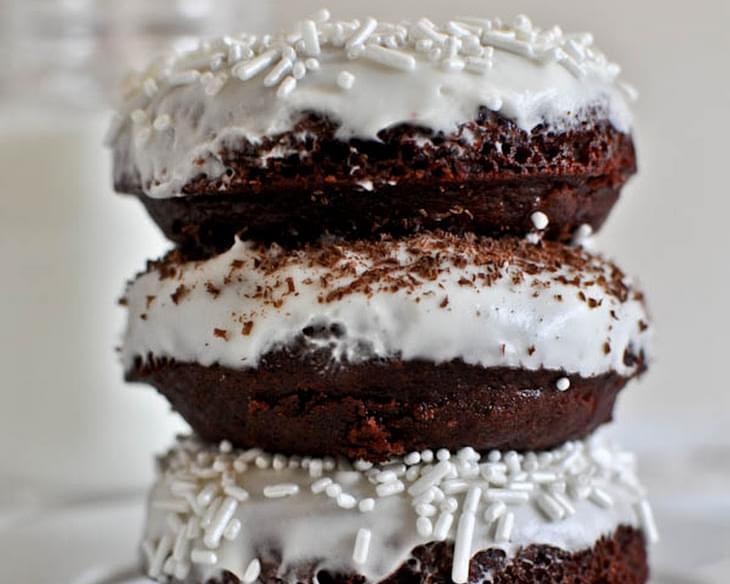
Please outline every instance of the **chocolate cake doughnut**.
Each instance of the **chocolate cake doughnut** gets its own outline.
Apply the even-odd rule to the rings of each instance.
[[[645,492],[635,475],[633,455],[596,439],[568,443],[555,451],[524,453],[492,451],[483,455],[468,447],[457,452],[420,450],[380,466],[361,461],[275,456],[258,449],[235,451],[225,442],[219,448],[181,437],[171,451],[159,461],[158,479],[149,499],[143,547],[145,569],[152,578],[194,584],[271,582],[336,583],[491,582],[506,584],[534,582],[642,583],[647,581],[646,542],[656,540],[656,528]]]
[[[202,438],[290,454],[359,457],[376,461],[425,447],[543,449],[583,436],[610,419],[614,400],[627,381],[644,371],[651,333],[642,295],[615,265],[582,249],[553,242],[532,243],[516,238],[492,239],[439,232],[394,239],[354,241],[326,239],[297,250],[239,241],[228,252],[204,261],[186,261],[178,251],[155,264],[129,285],[125,298],[130,316],[122,350],[128,380],[149,382],[162,392]]]
[[[542,31],[523,17],[510,26],[481,18],[437,26],[426,19],[403,23],[305,21],[293,32],[273,37],[235,36],[202,43],[198,50],[161,59],[130,81],[122,108],[110,131],[116,191],[137,195],[168,237],[179,245],[208,253],[227,249],[238,232],[244,239],[291,244],[315,240],[324,232],[354,239],[438,229],[487,235],[523,235],[535,229],[531,216],[540,211],[550,220],[542,229],[547,238],[566,240],[583,223],[599,229],[636,165],[627,100],[632,90],[617,80],[619,70],[594,45],[590,34],[564,34],[558,27]]]

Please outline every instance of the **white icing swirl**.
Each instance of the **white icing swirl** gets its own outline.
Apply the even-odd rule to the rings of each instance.
[[[523,16],[509,27],[496,20],[476,19],[437,26],[424,19],[398,24],[366,22],[303,22],[289,35],[259,37],[243,35],[204,42],[197,51],[162,59],[134,79],[121,112],[111,127],[109,141],[118,152],[117,178],[139,174],[145,194],[160,198],[177,196],[189,181],[202,172],[211,178],[221,177],[225,170],[219,155],[222,148],[291,130],[303,111],[323,113],[340,123],[338,137],[376,139],[381,130],[407,122],[450,134],[460,124],[473,119],[482,105],[501,113],[527,132],[542,122],[558,128],[575,122],[589,108],[598,107],[621,132],[630,130],[631,118],[621,84],[616,81],[619,70],[592,43],[591,34],[564,34],[558,27],[542,31]]]
[[[303,340],[312,348],[329,348],[334,359],[355,362],[372,358],[420,359],[440,363],[458,359],[475,366],[558,370],[587,377],[614,371],[628,377],[636,372],[636,363],[624,361],[625,354],[648,355],[651,336],[644,304],[630,286],[623,295],[601,281],[613,282],[615,266],[598,257],[576,250],[584,265],[556,267],[554,254],[531,256],[529,244],[498,241],[473,245],[452,236],[427,235],[381,242],[376,254],[367,245],[330,242],[307,252],[288,252],[239,241],[227,252],[206,261],[175,265],[174,277],[162,277],[157,269],[138,277],[129,287],[126,295],[129,317],[122,353],[125,369],[130,370],[138,357],[172,358],[178,361],[238,368],[256,367],[265,354],[301,341],[307,328],[329,329],[338,333],[324,338],[312,334]],[[499,252],[479,258],[480,245],[507,246],[509,262]],[[318,261],[321,250],[339,250],[339,260]],[[425,262],[435,274],[420,272]],[[560,251],[559,244],[546,244]]]
[[[255,574],[256,562],[281,556],[277,574],[286,581],[295,579],[291,569],[316,562],[315,569],[362,573],[370,582],[384,578],[409,558],[413,547],[432,541],[456,540],[452,579],[464,583],[469,560],[477,551],[499,547],[511,558],[521,547],[541,543],[572,552],[591,548],[600,537],[612,534],[620,525],[641,526],[651,541],[655,533],[651,512],[635,473],[635,457],[597,438],[567,444],[552,452],[524,454],[493,452],[483,457],[468,447],[456,453],[416,453],[379,467],[326,460],[266,455],[259,450],[233,451],[224,443],[220,450],[183,438],[161,462],[160,476],[150,495],[144,541],[147,571],[156,578],[177,574],[181,580],[189,574],[203,581],[226,569],[242,579],[249,567]],[[369,534],[369,545],[356,546],[357,534],[365,529]],[[473,533],[461,526],[472,523]]]

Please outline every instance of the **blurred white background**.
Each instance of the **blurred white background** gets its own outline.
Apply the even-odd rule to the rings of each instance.
[[[114,351],[123,327],[124,312],[115,305],[126,280],[167,247],[136,201],[111,193],[109,153],[100,146],[108,115],[105,95],[110,83],[128,64],[140,65],[166,39],[185,44],[190,35],[239,30],[258,30],[294,20],[322,6],[313,0],[226,1],[186,0],[150,2],[0,0],[0,266],[0,510],[45,504],[142,490],[152,477],[152,454],[166,448],[173,434],[184,427],[152,389],[125,385]],[[500,15],[506,19],[524,11],[539,25],[561,24],[565,30],[591,30],[606,53],[624,67],[624,77],[641,90],[635,109],[641,175],[630,183],[596,245],[640,279],[649,296],[656,324],[657,358],[647,378],[623,392],[615,431],[627,446],[637,450],[663,516],[666,540],[656,553],[670,561],[695,536],[679,525],[685,516],[695,517],[708,542],[707,561],[710,565],[730,549],[730,392],[727,380],[730,319],[728,307],[730,200],[727,184],[727,141],[730,134],[729,1],[697,0],[690,7],[678,2],[499,0],[452,0],[448,3],[422,0],[339,0],[329,6],[338,17],[374,15],[391,19],[424,14],[438,19],[459,15]],[[697,494],[676,504],[674,493]]]

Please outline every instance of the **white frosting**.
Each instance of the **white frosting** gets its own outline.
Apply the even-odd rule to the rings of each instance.
[[[440,363],[458,359],[476,366],[559,370],[586,377],[613,371],[629,377],[636,366],[624,364],[624,352],[649,354],[651,332],[642,325],[648,321],[644,306],[631,289],[623,301],[595,281],[609,279],[615,267],[601,258],[576,250],[587,262],[581,271],[566,264],[559,268],[548,267],[544,256],[528,257],[536,272],[528,273],[520,267],[519,251],[508,266],[476,261],[473,248],[453,237],[447,243],[431,234],[381,243],[382,256],[373,255],[365,246],[329,243],[343,252],[335,265],[317,265],[314,252],[286,252],[239,241],[227,252],[206,261],[179,265],[174,277],[162,278],[156,269],[135,279],[126,292],[129,316],[122,353],[125,369],[132,368],[137,357],[173,358],[178,361],[241,368],[255,367],[265,354],[300,341],[305,328],[322,326],[338,328],[340,335],[305,339],[312,348],[330,347],[334,359],[354,362],[371,358],[420,359]],[[411,253],[415,246],[430,249],[425,254],[439,270],[435,279],[429,279],[418,272],[425,252]],[[411,286],[390,289],[391,283],[409,281]],[[375,274],[368,293],[360,284]],[[491,273],[491,284],[479,277]],[[458,254],[453,245],[465,246]],[[443,246],[438,252],[428,246]]]
[[[180,195],[185,184],[203,172],[211,178],[221,177],[226,169],[220,161],[220,148],[291,130],[303,111],[323,113],[340,123],[337,136],[376,139],[381,130],[407,122],[450,134],[459,124],[474,119],[480,105],[501,113],[527,132],[542,122],[559,128],[575,122],[589,108],[598,107],[619,130],[628,131],[632,122],[622,84],[617,82],[619,69],[592,45],[591,34],[564,34],[558,27],[542,31],[520,16],[511,27],[489,18],[438,27],[424,19],[400,24],[378,23],[370,36],[358,36],[357,30],[367,29],[368,22],[314,22],[318,44],[313,48],[302,40],[303,23],[288,35],[258,37],[242,35],[205,42],[193,53],[171,55],[158,61],[132,80],[123,109],[112,125],[108,141],[122,154],[118,174],[139,172],[146,195],[159,198]],[[257,63],[263,63],[259,73],[249,78]]]
[[[635,473],[633,456],[595,438],[567,444],[551,453],[521,455],[493,452],[483,458],[467,447],[443,462],[443,451],[431,465],[421,462],[421,452],[366,471],[369,466],[355,463],[357,470],[343,461],[272,457],[257,451],[233,451],[224,443],[220,450],[183,438],[161,462],[161,474],[150,496],[144,547],[151,576],[189,572],[201,579],[215,576],[225,568],[241,578],[252,561],[280,554],[281,564],[277,574],[286,581],[294,578],[288,571],[299,564],[317,561],[316,569],[360,572],[372,582],[384,578],[408,559],[413,548],[429,541],[456,540],[454,580],[464,582],[463,571],[474,552],[499,547],[511,558],[520,548],[532,544],[546,544],[571,552],[591,548],[601,536],[612,534],[619,525],[642,526],[647,534],[655,534],[650,508]],[[486,510],[506,492],[523,494],[508,504],[496,521],[487,521]],[[370,544],[363,563],[353,563],[356,536],[362,528],[370,531]],[[442,515],[453,515],[451,527],[440,534],[429,532]],[[460,533],[464,515],[474,515],[474,532],[471,538]],[[266,497],[273,485],[284,485],[295,494],[280,498]],[[238,521],[241,527],[237,533],[228,532],[228,538],[215,535]],[[374,499],[374,507],[367,513],[358,509],[361,500]],[[498,525],[508,513],[513,515],[513,529]],[[195,562],[207,553],[210,564]],[[426,475],[432,478],[426,488],[420,488]]]

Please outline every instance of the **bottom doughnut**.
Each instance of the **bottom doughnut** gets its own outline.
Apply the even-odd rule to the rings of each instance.
[[[450,454],[447,450],[414,452],[380,466],[366,462],[271,455],[258,449],[234,450],[227,442],[215,447],[183,436],[159,462],[159,477],[150,495],[142,550],[145,570],[156,581],[203,584],[276,583],[453,582],[512,582],[639,583],[648,580],[647,543],[656,539],[656,530],[645,492],[635,474],[633,456],[596,437],[566,444],[554,451],[522,453],[492,451],[481,455],[469,447]]]

